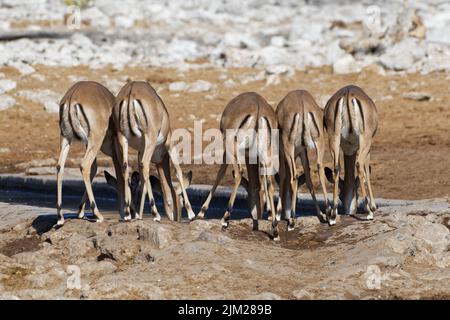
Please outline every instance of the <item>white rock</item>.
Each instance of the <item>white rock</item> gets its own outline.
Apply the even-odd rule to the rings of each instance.
[[[272,46],[279,47],[283,47],[285,45],[286,41],[284,37],[280,36],[275,36],[271,38],[270,43]]]
[[[169,85],[169,91],[173,92],[184,91],[187,89],[188,85],[184,82],[174,82]]]
[[[235,86],[236,84],[236,82],[232,79],[228,79],[222,83],[226,86],[224,87],[230,88]]]
[[[294,71],[292,67],[285,65],[270,65],[265,68],[267,74],[282,75],[289,75],[289,76],[294,74]]]
[[[17,85],[16,82],[8,79],[0,79],[0,94],[2,94],[6,92],[10,91],[16,88]]]
[[[313,298],[313,296],[308,291],[303,289],[299,289],[292,292],[292,294],[296,299],[303,300],[309,300]]]
[[[277,85],[281,82],[279,81],[281,81],[279,76],[274,74],[272,74],[268,76],[266,81],[266,85],[264,86]]]
[[[124,28],[128,29],[133,27],[135,22],[134,19],[127,16],[117,16],[114,21],[116,27]]]
[[[59,105],[56,101],[52,100],[48,100],[44,102],[44,109],[46,112],[53,113],[58,113],[59,111]]]
[[[385,51],[387,52],[380,57],[380,62],[386,67],[390,69],[397,70],[405,70],[414,71],[413,64],[425,57],[426,51],[423,46],[423,42],[418,41],[417,39],[411,38],[407,38],[402,41],[390,47]]]
[[[213,86],[212,85],[210,82],[203,80],[198,80],[196,81],[190,85],[188,91],[191,92],[206,92],[211,90]]]
[[[35,70],[31,65],[21,62],[14,62],[9,65],[17,69],[21,74],[22,75],[27,75],[31,74],[35,72]]]
[[[358,66],[354,58],[350,55],[347,55],[341,58],[333,64],[333,72],[336,74],[344,74],[356,72],[358,71]]]
[[[9,95],[0,95],[0,111],[5,110],[15,105],[16,101],[14,98]]]

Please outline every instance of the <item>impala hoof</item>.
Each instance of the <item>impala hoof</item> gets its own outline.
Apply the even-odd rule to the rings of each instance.
[[[64,220],[58,220],[57,222],[57,226],[62,226],[64,224]]]
[[[336,225],[336,219],[330,219],[328,222],[330,226],[332,226]]]
[[[275,241],[279,242],[280,240],[280,236],[278,235],[273,237],[273,241]]]
[[[229,222],[223,219],[221,221],[221,225],[223,229],[224,227],[224,229],[228,228],[229,224]]]

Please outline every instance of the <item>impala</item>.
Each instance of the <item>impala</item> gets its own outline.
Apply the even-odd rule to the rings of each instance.
[[[117,156],[117,150],[114,137],[115,133],[110,119],[114,103],[114,96],[110,91],[100,84],[92,81],[82,81],[75,84],[69,89],[60,102],[60,139],[61,149],[59,159],[57,166],[57,211],[58,219],[57,224],[61,226],[64,222],[64,217],[62,213],[62,182],[65,164],[72,142],[80,142],[85,145],[86,151],[80,165],[81,172],[86,189],[79,207],[78,217],[83,219],[85,204],[88,197],[90,206],[98,222],[103,221],[103,217],[98,210],[92,189],[92,181],[96,174],[97,170],[96,156],[100,150],[104,153],[112,157],[116,172],[120,172],[121,168]],[[118,192],[119,203],[124,200],[121,192]]]
[[[282,209],[288,222],[288,230],[292,230],[294,226],[298,187],[305,182],[310,192],[315,205],[317,215],[321,221],[325,221],[326,217],[322,213],[317,202],[311,178],[308,150],[315,150],[317,157],[317,166],[321,185],[324,196],[326,209],[328,206],[327,192],[325,184],[325,175],[323,163],[323,158],[325,151],[325,134],[323,119],[323,110],[319,107],[310,93],[304,90],[296,90],[288,93],[278,105],[277,109],[278,125],[280,132],[280,198],[282,205],[278,210]],[[304,173],[299,177],[296,165],[296,159],[300,157]],[[281,216],[280,211],[276,215]]]
[[[228,202],[227,209],[222,218],[221,223],[224,228],[228,227],[236,196],[237,190],[242,181],[244,170],[243,165],[246,165],[248,176],[248,201],[253,221],[253,229],[258,230],[258,221],[262,216],[263,199],[267,199],[270,210],[275,215],[274,200],[273,175],[267,174],[274,162],[270,137],[272,129],[277,129],[276,115],[271,106],[258,93],[248,92],[239,95],[230,101],[223,112],[220,123],[220,129],[223,135],[225,150],[222,163],[212,188],[197,217],[203,219],[214,193],[225,173],[228,166],[227,154],[233,168],[234,186]],[[249,152],[256,149],[258,155],[257,160],[253,164],[249,159]],[[239,141],[239,135],[246,132],[253,132],[243,141]],[[278,231],[275,224],[273,224],[273,233],[274,239],[278,239]],[[240,160],[238,154],[245,154],[244,164]]]
[[[155,163],[160,180],[165,210],[169,219],[181,221],[181,206],[172,183],[170,173],[170,160],[172,160],[180,186],[188,216],[191,220],[195,217],[188,199],[181,169],[178,162],[174,161],[170,154],[171,150],[170,142],[171,132],[168,112],[162,100],[149,83],[142,81],[134,81],[126,84],[120,91],[116,98],[113,111],[113,119],[117,132],[117,137],[122,163],[122,181],[125,191],[125,220],[130,220],[131,191],[128,187],[129,172],[128,155],[128,146],[138,150],[138,157],[141,186],[141,196],[137,219],[142,219],[146,194],[148,194],[151,210],[157,222],[161,218],[154,201],[149,175],[151,162]]]
[[[361,88],[352,85],[344,87],[335,93],[326,104],[325,111],[325,122],[328,134],[330,147],[334,170],[327,168],[326,173],[328,179],[334,184],[333,197],[333,204],[329,218],[330,224],[334,224],[337,216],[338,195],[344,206],[346,214],[355,214],[357,209],[358,189],[361,185],[361,191],[365,201],[365,210],[369,213],[364,217],[368,220],[373,219],[373,215],[376,208],[370,181],[370,151],[373,138],[377,130],[378,122],[377,108],[372,100]],[[344,157],[344,180],[339,178],[340,170],[340,149],[342,149]],[[367,195],[366,186],[369,191]]]

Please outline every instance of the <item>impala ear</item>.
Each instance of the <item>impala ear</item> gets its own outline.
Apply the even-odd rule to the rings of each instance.
[[[325,175],[327,179],[330,183],[334,183],[333,176],[333,172],[329,167],[325,167],[324,172],[325,170]]]
[[[301,185],[305,184],[306,181],[305,174],[300,175],[297,179],[297,183],[298,187],[303,186]]]
[[[117,179],[111,175],[108,171],[107,171],[105,169],[104,174],[107,184],[114,188],[116,191],[117,189]]]

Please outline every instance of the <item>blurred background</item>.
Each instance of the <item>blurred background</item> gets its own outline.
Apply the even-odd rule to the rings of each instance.
[[[322,108],[330,96],[342,86],[352,83],[361,86],[377,103],[381,119],[372,154],[375,195],[387,198],[415,199],[420,198],[445,197],[450,194],[450,135],[448,131],[450,124],[450,1],[324,1],[272,0],[236,1],[176,0],[167,1],[45,0],[24,1],[2,0],[0,4],[0,172],[22,172],[28,175],[53,175],[59,151],[58,103],[65,91],[76,81],[86,79],[100,81],[115,94],[127,80],[147,80],[153,85],[166,104],[174,128],[181,127],[192,130],[194,120],[201,121],[204,129],[218,126],[222,110],[230,99],[243,91],[258,91],[275,107],[288,91],[301,88],[310,91]],[[217,166],[185,166],[194,170],[194,183],[208,184],[213,181]],[[73,150],[68,167],[77,167],[84,149],[80,147]],[[100,156],[100,165],[110,167],[110,160]]]

